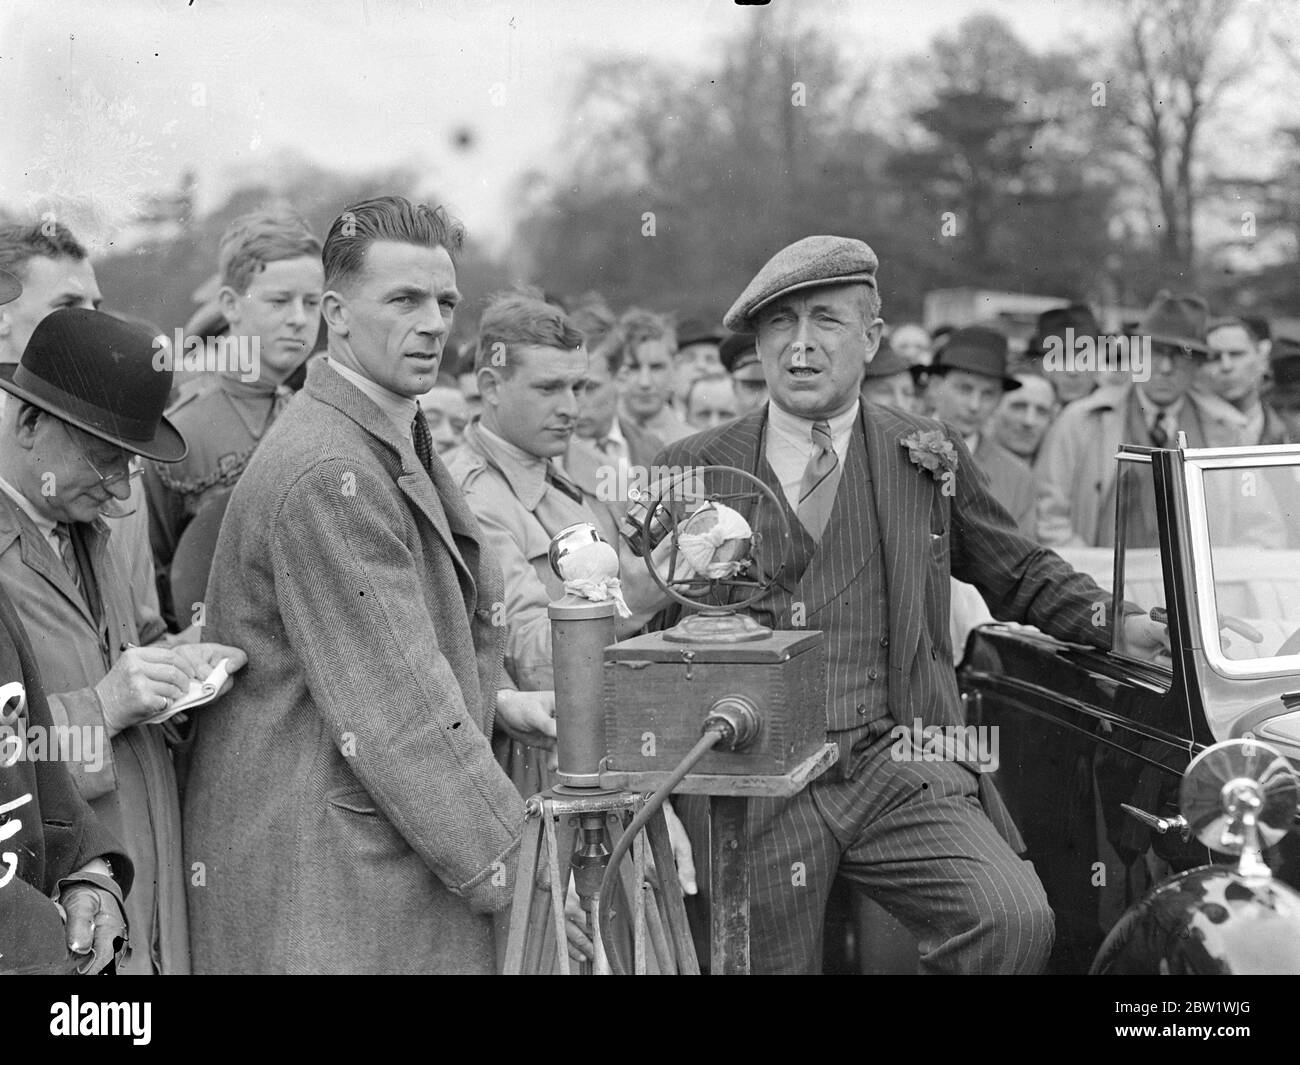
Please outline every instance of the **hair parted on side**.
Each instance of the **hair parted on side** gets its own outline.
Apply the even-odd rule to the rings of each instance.
[[[326,288],[336,290],[352,281],[363,269],[365,253],[371,244],[378,241],[391,241],[427,247],[442,247],[454,258],[463,246],[466,231],[461,222],[453,218],[440,206],[417,205],[400,196],[383,196],[356,203],[346,208],[333,223],[325,241],[322,254]]]
[[[602,346],[612,373],[617,373],[623,366],[631,365],[638,347],[645,342],[662,340],[667,344],[670,355],[676,352],[677,347],[675,330],[670,317],[639,308],[630,308],[622,314]]]
[[[486,367],[500,371],[507,378],[513,373],[512,354],[515,347],[530,346],[575,350],[583,346],[584,337],[561,306],[536,297],[534,289],[519,291],[509,291],[493,295],[480,318],[474,364],[476,372]]]
[[[318,257],[321,253],[321,244],[301,216],[286,210],[260,210],[243,215],[232,222],[222,235],[219,247],[219,271],[221,282],[243,296],[254,276],[272,262],[305,257]]]
[[[70,258],[77,262],[84,261],[88,255],[87,250],[62,223],[45,221],[31,225],[13,224],[0,226],[0,267],[15,275],[21,282],[27,279],[26,263],[34,257],[58,258]]]

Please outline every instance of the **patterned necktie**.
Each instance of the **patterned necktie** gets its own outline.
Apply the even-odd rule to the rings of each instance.
[[[83,590],[82,576],[71,538],[71,531],[66,523],[57,523],[54,530],[59,546],[59,554],[64,565],[78,590]]]
[[[1158,448],[1165,448],[1169,445],[1170,435],[1167,428],[1169,422],[1169,415],[1167,409],[1161,408],[1158,412],[1150,432],[1150,438],[1153,445]]]
[[[432,470],[433,444],[430,430],[425,415],[418,407],[412,423],[412,436],[416,454],[428,474],[432,477]]]
[[[840,468],[828,422],[822,421],[814,424],[811,435],[813,448],[802,479],[797,515],[813,538],[819,542],[831,513],[840,474]]]

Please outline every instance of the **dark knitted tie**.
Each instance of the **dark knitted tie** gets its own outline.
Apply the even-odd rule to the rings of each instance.
[[[428,474],[432,477],[432,460],[434,451],[431,433],[422,409],[417,408],[412,427],[412,436],[416,454]]]
[[[840,475],[839,465],[828,422],[822,421],[814,424],[811,435],[813,448],[802,479],[797,515],[814,539],[819,541],[830,516]]]
[[[81,571],[71,539],[71,531],[68,525],[64,523],[57,523],[54,529],[59,546],[59,552],[64,565],[77,588],[84,592]]]
[[[1169,445],[1170,435],[1166,428],[1168,413],[1163,407],[1158,413],[1150,432],[1150,438],[1154,447],[1165,448]]]

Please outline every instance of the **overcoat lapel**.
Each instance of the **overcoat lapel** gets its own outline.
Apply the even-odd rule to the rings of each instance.
[[[482,541],[478,527],[459,489],[439,458],[434,455],[432,477],[427,476],[415,453],[413,443],[399,434],[387,416],[359,390],[325,365],[323,373],[309,377],[308,388],[315,397],[337,409],[396,454],[401,467],[396,479],[397,485],[419,514],[423,515],[444,543],[454,564],[470,611],[476,608],[477,591],[474,572],[461,547],[472,547],[472,555],[481,555]]]

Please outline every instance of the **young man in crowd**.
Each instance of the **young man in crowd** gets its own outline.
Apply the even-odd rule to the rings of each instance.
[[[236,219],[222,236],[219,257],[220,287],[217,302],[229,328],[225,341],[229,352],[249,352],[252,360],[228,357],[228,369],[204,368],[218,375],[215,387],[188,396],[168,412],[191,446],[183,461],[169,465],[153,463],[146,470],[145,482],[150,506],[150,536],[168,620],[178,629],[190,625],[193,603],[170,604],[170,569],[182,533],[204,506],[223,506],[255,451],[293,395],[285,382],[309,356],[318,336],[323,279],[319,242],[302,221],[292,215],[257,212]]]
[[[690,434],[692,430],[682,421],[670,404],[673,386],[673,356],[676,349],[676,341],[671,325],[661,316],[635,308],[623,313],[614,331],[621,367],[618,382],[620,398],[619,415],[622,420],[669,443]]]
[[[1027,465],[1032,466],[1047,430],[1061,408],[1053,387],[1044,374],[1023,370],[1011,373],[1021,387],[1004,393],[991,420],[990,429],[996,442]]]

